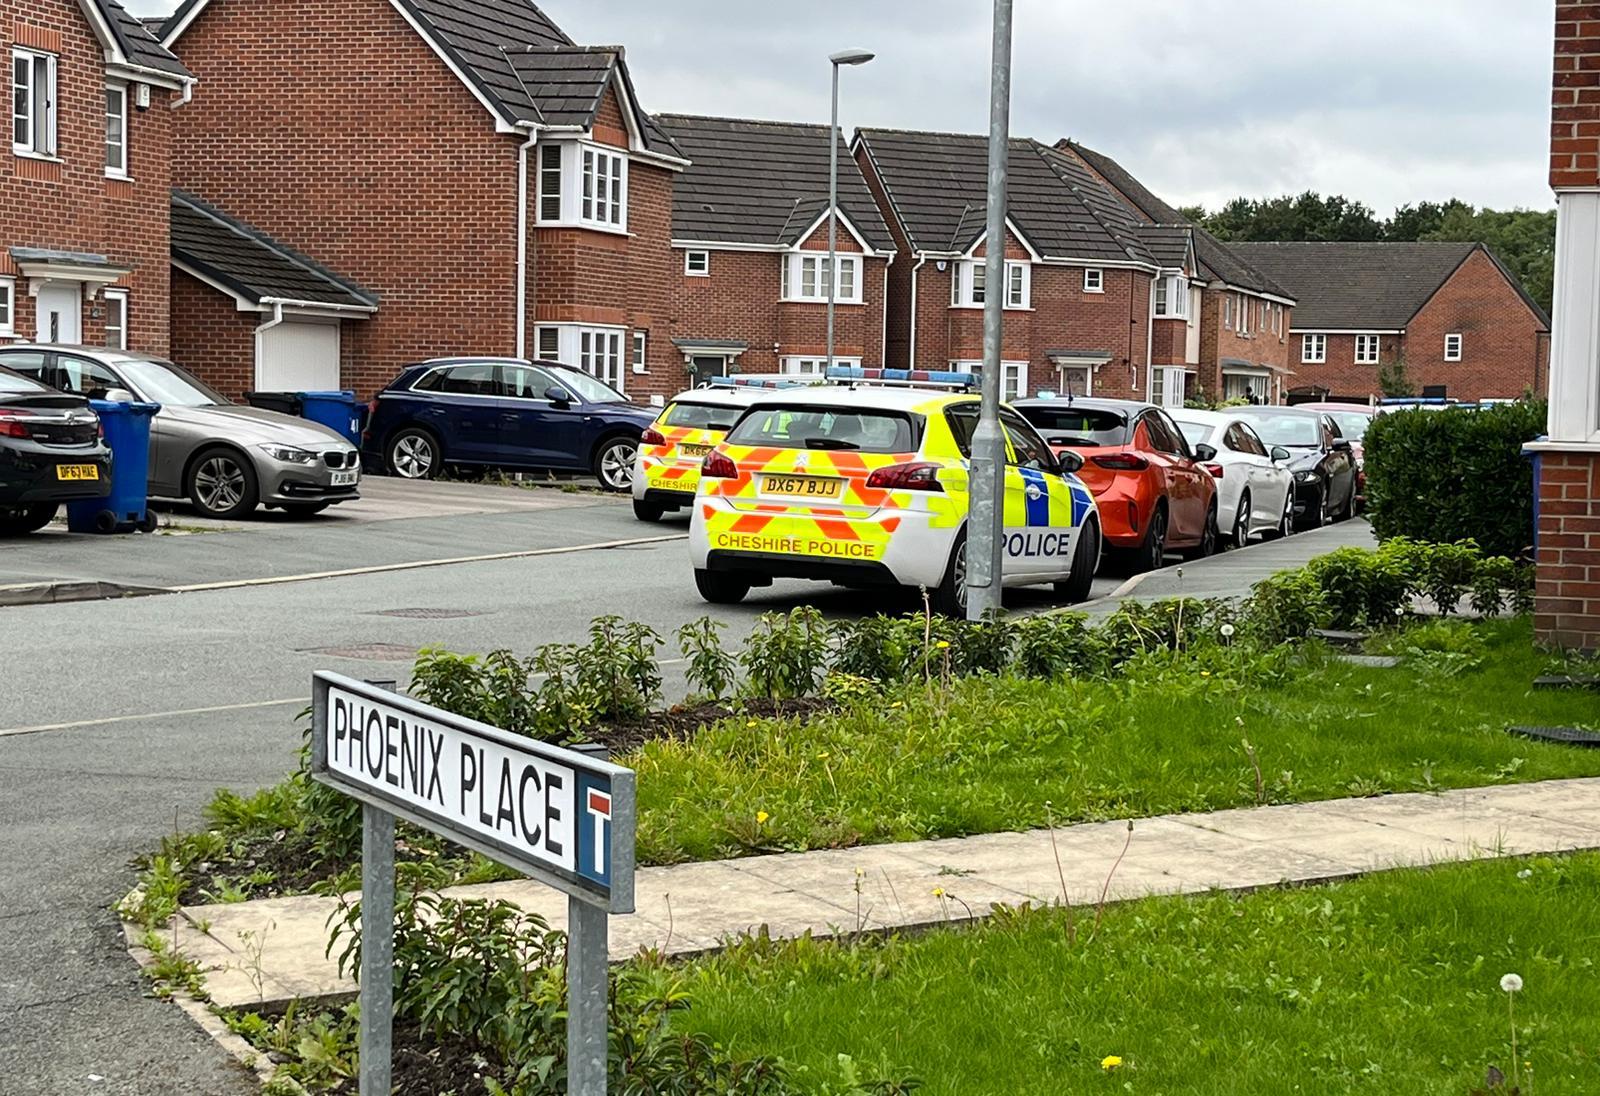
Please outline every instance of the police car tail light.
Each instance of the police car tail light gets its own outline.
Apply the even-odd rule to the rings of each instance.
[[[1091,462],[1102,468],[1117,471],[1142,471],[1148,467],[1149,463],[1145,458],[1132,453],[1112,453],[1093,456]]]
[[[712,478],[725,478],[730,479],[737,478],[739,473],[737,466],[733,460],[725,454],[714,450],[706,456],[702,464],[702,476]]]
[[[650,446],[665,446],[667,443],[665,436],[653,427],[645,429],[641,435],[640,444]]]
[[[919,462],[893,465],[875,470],[867,480],[867,487],[891,490],[914,490],[943,492],[944,488],[937,478],[939,466],[932,463]]]

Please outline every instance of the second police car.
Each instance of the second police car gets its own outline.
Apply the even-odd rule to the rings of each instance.
[[[707,386],[687,391],[669,400],[654,422],[641,435],[632,486],[634,516],[645,522],[658,522],[665,513],[691,506],[698,488],[703,458],[721,441],[746,408],[762,393],[803,383],[777,377],[716,378]]]
[[[840,368],[829,375],[834,384],[770,393],[756,400],[704,461],[692,516],[690,544],[697,588],[712,603],[733,603],[777,578],[817,579],[849,587],[897,586],[927,588],[938,611],[953,615],[964,613],[970,445],[981,409],[972,374]],[[1087,600],[1102,546],[1099,519],[1091,494],[1074,473],[1078,457],[1059,458],[1020,415],[1004,405],[1000,412],[1009,451],[1004,480],[1004,585],[1052,584],[1071,603]]]

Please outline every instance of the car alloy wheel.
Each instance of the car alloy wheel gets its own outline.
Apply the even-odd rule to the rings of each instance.
[[[418,432],[409,432],[396,439],[391,448],[391,466],[398,476],[409,479],[427,479],[432,478],[437,460],[437,454],[432,439],[425,434]]]
[[[247,494],[249,484],[247,474],[237,457],[225,452],[218,452],[204,458],[196,467],[193,479],[196,500],[201,508],[214,515],[230,513],[240,508]]]
[[[1232,536],[1234,548],[1243,548],[1248,544],[1252,514],[1250,496],[1244,493],[1239,501]]]
[[[638,453],[637,443],[626,439],[617,439],[607,444],[598,456],[596,472],[602,486],[610,492],[631,492]]]
[[[1144,550],[1143,569],[1149,571],[1160,569],[1165,564],[1167,532],[1167,520],[1165,510],[1157,509],[1152,517]]]

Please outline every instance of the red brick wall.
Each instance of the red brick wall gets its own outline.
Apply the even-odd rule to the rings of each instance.
[[[1557,0],[1555,12],[1555,41],[1550,182],[1553,188],[1586,188],[1600,185],[1600,3]]]
[[[171,340],[175,359],[228,396],[238,398],[255,387],[254,329],[268,317],[237,310],[233,300],[185,273],[174,270],[172,276]]]
[[[1541,639],[1561,647],[1593,650],[1600,649],[1600,458],[1590,453],[1544,453],[1541,460],[1536,618],[1536,629]]]
[[[1303,364],[1302,333],[1296,332],[1289,339],[1289,364],[1295,373],[1289,387],[1318,386],[1327,388],[1332,396],[1369,398],[1382,395],[1379,382],[1381,364],[1390,364],[1399,358],[1402,350],[1402,336],[1395,334],[1381,334],[1380,339],[1380,365],[1356,365],[1355,360],[1356,335],[1329,334],[1326,338],[1326,361],[1321,364]]]
[[[1156,364],[1167,365],[1181,365],[1186,363],[1187,339],[1188,324],[1186,320],[1158,319],[1154,321],[1152,362]]]
[[[912,319],[912,285],[914,274],[918,278],[932,266],[925,262],[921,271],[916,270],[918,260],[913,252],[911,242],[893,213],[886,191],[864,147],[860,145],[855,151],[855,159],[888,227],[896,249],[896,255],[889,268],[887,290],[888,305],[885,325],[885,366],[893,368],[908,368]],[[944,292],[950,292],[947,281]]]
[[[515,348],[516,189],[518,137],[495,134],[489,114],[385,0],[283,0],[274,4],[215,3],[206,8],[176,44],[176,51],[200,80],[192,103],[178,111],[174,171],[178,184],[380,295],[381,307],[371,322],[346,325],[351,363],[342,381],[366,395],[410,362],[442,354],[510,354]]]
[[[151,107],[142,111],[133,106],[130,86],[128,116],[129,182],[105,178],[105,63],[102,49],[75,0],[0,0],[0,55],[6,59],[8,89],[11,46],[26,45],[57,54],[57,164],[15,157],[7,146],[0,154],[0,276],[16,278],[14,330],[18,339],[36,336],[34,302],[11,260],[8,249],[19,246],[103,254],[132,273],[117,284],[129,288],[129,347],[159,354],[166,354],[169,287],[169,207],[171,136],[174,118],[165,89],[151,88]],[[82,322],[84,342],[104,341],[104,302],[86,301]]]
[[[1528,389],[1541,393],[1548,352],[1545,325],[1528,307],[1489,256],[1480,250],[1472,254],[1410,323],[1405,338],[1406,369],[1419,392],[1424,385],[1445,384],[1451,397],[1467,400],[1520,397]],[[1449,364],[1443,359],[1446,333],[1463,333],[1463,361]]]

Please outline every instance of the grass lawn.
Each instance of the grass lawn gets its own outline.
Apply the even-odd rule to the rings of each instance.
[[[1533,649],[1530,623],[1517,620],[1429,627],[1429,642],[1442,649],[1397,669],[1365,669],[1334,660],[1319,648],[1281,648],[1262,656],[1217,647],[1189,657],[1159,652],[1121,679],[1049,682],[986,678],[957,681],[949,693],[917,687],[840,712],[792,721],[732,720],[686,741],[658,741],[621,760],[638,770],[640,861],[648,864],[716,858],[766,849],[801,849],[1024,829],[1045,825],[1048,802],[1056,821],[1089,820],[1600,774],[1600,753],[1531,742],[1504,734],[1512,723],[1600,727],[1600,705],[1592,692],[1532,692],[1531,681],[1553,663]],[[1247,738],[1259,763],[1261,788],[1244,745]]]
[[[1513,971],[1526,981],[1515,1002],[1519,1048],[1537,1083],[1522,1090],[1557,1096],[1600,1091],[1600,854],[1498,861],[1388,874],[1335,886],[1228,896],[1148,899],[1109,909],[1091,939],[1093,911],[1078,910],[1074,939],[1060,910],[1024,912],[980,925],[885,942],[749,944],[689,968],[693,1007],[677,1021],[680,1028],[705,1032],[737,1054],[774,1053],[821,1075],[846,1054],[870,1073],[919,1076],[929,1093],[959,1096],[1123,1092],[1193,1096],[1378,1093],[1468,1096],[1492,1064],[1511,1074],[1509,1003],[1498,983]],[[1101,1068],[1109,1054],[1124,1060],[1115,1070]]]

